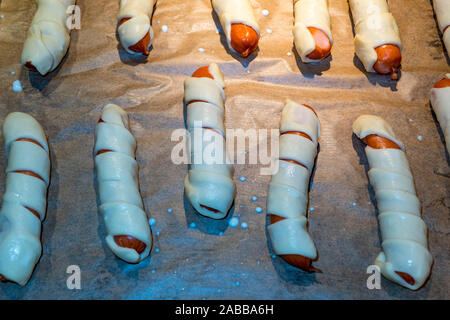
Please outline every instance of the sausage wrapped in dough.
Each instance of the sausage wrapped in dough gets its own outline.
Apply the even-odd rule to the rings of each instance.
[[[275,253],[283,258],[290,264],[309,272],[321,271],[312,267],[311,262],[317,258],[317,251],[313,241],[307,230],[307,212],[309,180],[317,153],[318,140],[320,136],[320,125],[318,117],[312,108],[306,105],[300,105],[288,99],[281,115],[279,151],[279,170],[272,178],[269,189],[267,203],[267,211],[271,218],[271,224],[267,227]]]
[[[303,62],[307,63],[312,62],[316,62],[328,56],[330,53],[333,41],[331,31],[330,16],[328,10],[328,0],[294,0],[295,22],[293,33],[294,33],[294,41],[296,49]]]
[[[375,264],[380,267],[381,272],[386,278],[412,290],[416,290],[424,284],[430,273],[433,260],[428,248],[427,235],[427,228],[421,217],[421,206],[416,194],[413,178],[405,152],[403,144],[396,138],[390,125],[382,118],[371,115],[362,115],[356,119],[353,125],[353,132],[368,145],[365,149],[370,168],[368,174],[370,182],[375,192],[379,213],[378,217],[382,239],[382,250],[376,259]]]
[[[6,188],[0,213],[0,280],[4,281],[9,280],[24,286],[28,281],[42,253],[41,242],[41,222],[45,219],[47,202],[47,191],[50,179],[50,162],[48,144],[43,130],[39,123],[31,116],[20,112],[13,112],[7,116],[3,125],[3,134],[5,142],[6,155],[8,159],[6,171]]]
[[[94,150],[100,205],[100,211],[104,219],[107,231],[106,242],[112,251],[120,258],[130,263],[137,263],[149,256],[152,246],[152,235],[139,190],[138,175],[138,165],[135,159],[136,142],[129,129],[129,119],[125,111],[116,105],[110,104],[104,107],[102,115],[96,128],[95,146]]]
[[[392,80],[397,80],[401,61],[401,52],[402,46],[398,28],[395,19],[389,10],[386,0],[349,0],[351,10],[353,18],[355,33],[354,41],[356,54],[361,61],[368,72],[377,72],[381,74],[390,74]]]
[[[249,0],[212,0],[212,5],[219,19],[227,40],[228,47],[232,50],[239,53],[244,57],[246,57],[257,49],[260,33],[259,27],[255,18],[251,4]]]
[[[431,90],[431,102],[432,106],[445,138],[447,150],[450,154],[450,74],[447,74],[445,78],[437,82]]]
[[[120,0],[120,10],[117,18],[119,25],[118,32],[121,44],[128,53],[134,54],[138,53],[148,55],[153,39],[153,31],[151,25],[151,19],[156,0]]]
[[[440,30],[442,34],[444,44],[449,54],[450,46],[450,31],[447,29],[450,25],[450,0],[433,0],[433,4]]]
[[[29,28],[22,52],[21,63],[30,70],[38,71],[42,76],[56,69],[67,52],[70,42],[70,31],[67,25],[67,21],[76,0],[36,0],[38,8],[36,12]]]
[[[191,165],[184,182],[187,199],[200,214],[215,219],[221,219],[226,216],[233,202],[235,191],[235,186],[232,179],[233,168],[227,156],[224,125],[224,106],[225,96],[224,89],[225,85],[222,73],[217,64],[212,63],[208,66],[199,68],[193,75],[185,80],[184,85],[185,92],[184,99],[187,109],[187,126],[190,136]]]

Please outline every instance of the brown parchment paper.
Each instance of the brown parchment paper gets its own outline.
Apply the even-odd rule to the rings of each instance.
[[[20,67],[20,55],[27,30],[35,11],[35,1],[2,0],[0,6],[0,122],[9,112],[20,111],[32,114],[44,126],[51,147],[52,173],[46,220],[43,224],[43,254],[27,286],[22,288],[14,284],[0,284],[0,299],[358,299],[449,299],[449,166],[442,133],[430,107],[429,90],[449,69],[430,0],[390,0],[390,8],[398,23],[403,44],[403,65],[400,82],[392,82],[385,76],[367,74],[354,54],[352,25],[347,0],[329,0],[334,42],[332,56],[317,66],[303,64],[293,52],[293,1],[251,0],[261,30],[259,52],[246,60],[230,55],[222,35],[216,33],[217,20],[212,11],[210,0],[159,0],[153,17],[154,45],[148,60],[128,55],[118,44],[116,36],[116,18],[119,0],[78,1],[82,14],[81,29],[73,31],[70,49],[61,66],[46,77],[30,73]],[[233,215],[249,225],[247,229],[228,227],[228,220],[214,221],[197,215],[185,199],[183,182],[187,169],[186,165],[174,165],[169,158],[175,143],[170,140],[172,131],[183,126],[183,80],[199,66],[212,62],[219,63],[227,81],[226,128],[277,128],[285,98],[313,106],[320,117],[323,132],[310,194],[309,230],[320,254],[315,266],[323,270],[322,274],[308,274],[291,267],[278,258],[273,259],[266,229],[265,204],[270,177],[259,175],[259,165],[235,165],[237,193]],[[422,289],[414,293],[383,278],[380,290],[367,290],[367,267],[372,264],[380,249],[380,238],[373,190],[368,186],[367,163],[362,144],[352,136],[351,123],[362,113],[376,114],[388,120],[405,146],[423,209],[423,218],[429,229],[429,246],[435,261],[430,279]],[[150,258],[137,265],[130,265],[116,258],[106,246],[104,224],[97,210],[93,160],[94,128],[102,107],[108,103],[119,104],[129,113],[133,133],[138,141],[137,158],[140,168],[140,187],[148,214],[157,221],[153,228],[154,248]],[[68,265],[78,265],[81,270],[81,290],[69,290],[66,285]],[[12,82],[17,79],[23,83],[23,92],[12,92]],[[0,175],[0,194],[5,190],[5,174],[2,168]],[[0,153],[3,169],[6,162],[3,146]],[[261,214],[254,213],[257,205],[265,211]],[[162,25],[168,25],[168,33],[161,32]],[[261,13],[262,9],[270,10],[267,17]],[[188,228],[193,221],[197,228]]]

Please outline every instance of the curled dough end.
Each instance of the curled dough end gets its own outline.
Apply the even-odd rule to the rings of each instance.
[[[312,60],[320,60],[325,58],[330,54],[332,45],[330,40],[328,36],[321,30],[317,28],[311,27],[307,28],[313,37],[315,42],[315,47],[314,51],[313,51],[307,55],[307,59],[308,58]]]
[[[145,33],[145,35],[137,42],[133,44],[128,45],[125,49],[127,49],[127,51],[131,51],[135,53],[139,53],[148,56],[149,54],[149,49],[151,45],[151,38],[150,29],[151,29],[150,25],[148,25],[149,31]],[[122,37],[126,38],[126,35],[129,31],[126,25],[124,26],[125,27],[120,29],[120,33],[122,34]],[[119,24],[121,26],[132,18],[122,18]],[[126,46],[125,42],[128,42],[125,38],[122,42]]]
[[[310,258],[301,255],[295,254],[286,254],[282,255],[279,255],[284,261],[293,266],[303,270],[310,273],[322,273],[322,271],[312,266],[311,264],[313,260]],[[277,223],[277,222],[286,219],[277,215],[271,214],[270,213],[270,218],[271,224]]]

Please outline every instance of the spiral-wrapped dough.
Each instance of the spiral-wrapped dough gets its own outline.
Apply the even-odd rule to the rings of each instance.
[[[386,0],[349,0],[354,23],[355,35],[354,42],[356,54],[363,64],[366,71],[375,73],[374,66],[378,59],[377,51],[374,49],[380,46],[388,44],[395,45],[401,50],[402,46],[398,28],[395,19],[389,10]]]
[[[211,77],[188,77],[184,83],[184,101],[187,107],[187,129],[190,135],[190,143],[191,165],[184,182],[187,199],[200,214],[215,219],[221,219],[226,216],[233,202],[235,191],[235,186],[232,179],[233,167],[227,156],[224,124],[224,106],[225,96],[224,89],[225,85],[223,75],[217,64],[211,63],[208,68],[208,72]]]
[[[129,130],[129,119],[127,113],[117,105],[109,104],[104,107],[102,115],[96,128],[94,154],[100,205],[99,209],[104,219],[107,231],[106,242],[112,251],[120,258],[130,263],[137,263],[149,256],[152,246],[152,235],[139,190],[138,175],[138,165],[135,159],[136,140]]]
[[[433,4],[438,23],[440,31],[441,31],[444,44],[449,54],[450,46],[450,32],[448,28],[450,25],[450,0],[433,0]]]
[[[433,260],[428,248],[427,237],[427,228],[421,217],[421,206],[416,194],[413,177],[404,150],[403,144],[396,138],[390,125],[382,118],[371,115],[362,115],[356,119],[353,125],[353,132],[362,140],[375,136],[394,142],[398,148],[384,148],[372,147],[369,142],[365,149],[370,168],[368,174],[370,182],[375,192],[379,212],[378,216],[382,239],[382,250],[376,259],[375,264],[380,267],[381,272],[386,278],[410,289],[415,290],[419,288],[424,284],[430,273]]]
[[[118,31],[120,42],[124,49],[129,53],[134,54],[138,52],[136,50],[132,50],[134,46],[146,37],[148,37],[148,41],[145,46],[143,54],[148,54],[148,51],[152,44],[153,38],[153,30],[151,26],[151,19],[156,0],[120,0],[120,10],[117,17],[119,25]]]
[[[44,131],[38,122],[28,114],[17,112],[13,112],[7,116],[3,125],[3,134],[5,142],[6,155],[8,159],[6,171],[6,188],[0,213],[0,279],[12,281],[24,286],[28,281],[41,255],[42,250],[40,241],[41,231],[41,222],[45,219],[47,200],[47,191],[50,179],[50,162],[48,144]]]
[[[307,27],[312,27],[320,30],[325,33],[329,40],[331,46],[333,42],[331,31],[331,26],[330,17],[328,9],[328,0],[294,0],[294,8],[295,22],[293,31],[295,47],[303,62],[314,62],[318,60],[314,59],[311,59],[307,56],[314,51],[316,47],[316,42],[312,34]]]
[[[67,21],[71,13],[71,9],[77,0],[36,0],[38,7],[27,34],[22,53],[21,62],[27,68],[38,71],[42,76],[56,69],[67,52],[70,42],[70,31],[67,25]]]
[[[432,106],[445,138],[446,143],[447,151],[450,152],[450,86],[443,87],[435,87],[431,89],[430,98]],[[450,79],[450,74],[447,74],[445,79]]]
[[[268,230],[275,253],[280,256],[289,255],[298,255],[314,261],[317,257],[317,251],[313,241],[307,230],[307,212],[309,180],[317,153],[318,140],[320,136],[320,125],[318,117],[312,109],[305,105],[301,105],[287,99],[281,115],[279,150],[279,169],[272,177],[269,188],[267,203],[267,214],[280,217],[285,219],[268,225]],[[314,271],[309,263],[302,268],[308,271]]]

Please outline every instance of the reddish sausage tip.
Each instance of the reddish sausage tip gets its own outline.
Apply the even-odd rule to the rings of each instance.
[[[386,138],[379,136],[375,134],[371,134],[362,139],[362,141],[371,147],[375,149],[386,149],[390,148],[391,149],[401,149],[397,144],[390,140]]]
[[[322,271],[321,270],[316,268],[311,265],[312,261],[311,259],[300,255],[288,254],[290,255],[280,255],[281,258],[291,265],[298,268],[310,273],[316,272],[317,273],[322,273]],[[273,224],[285,219],[285,218],[276,215],[270,214],[270,218],[271,224]]]
[[[450,85],[450,79],[446,78],[443,79],[435,83],[434,88],[440,88],[449,87]]]
[[[398,271],[395,271],[395,273],[396,273],[405,280],[408,284],[413,285],[415,284],[415,279],[410,275],[406,273]]]
[[[315,41],[316,46],[315,47],[314,51],[307,55],[308,58],[314,60],[318,60],[322,59],[326,57],[330,54],[331,48],[331,42],[329,38],[322,30],[312,27],[308,27],[308,29],[312,35]]]
[[[29,70],[31,71],[38,72],[37,68],[30,62],[32,61],[27,61],[24,66]]]
[[[114,235],[114,240],[118,246],[133,249],[139,254],[140,254],[145,251],[146,247],[145,243],[133,237],[126,235],[116,235],[115,237]]]
[[[199,68],[192,74],[192,77],[196,77],[198,78],[205,77],[213,79],[215,78],[210,74],[209,70],[209,66],[203,66]]]
[[[377,55],[377,60],[373,67],[375,71],[381,74],[390,74],[392,80],[398,80],[398,72],[400,67],[401,61],[401,52],[399,47],[395,45],[391,44],[386,44],[375,48]]]
[[[231,36],[231,45],[235,51],[239,52],[243,56],[241,57],[246,57],[256,50],[258,45],[259,37],[256,31],[252,27],[242,24],[232,24],[231,27],[230,38]]]
[[[130,50],[134,52],[143,54],[148,56],[149,55],[149,51],[148,49],[150,42],[150,34],[147,32],[146,34],[140,41],[133,45],[128,48]],[[120,25],[132,18],[123,18],[119,23]]]

